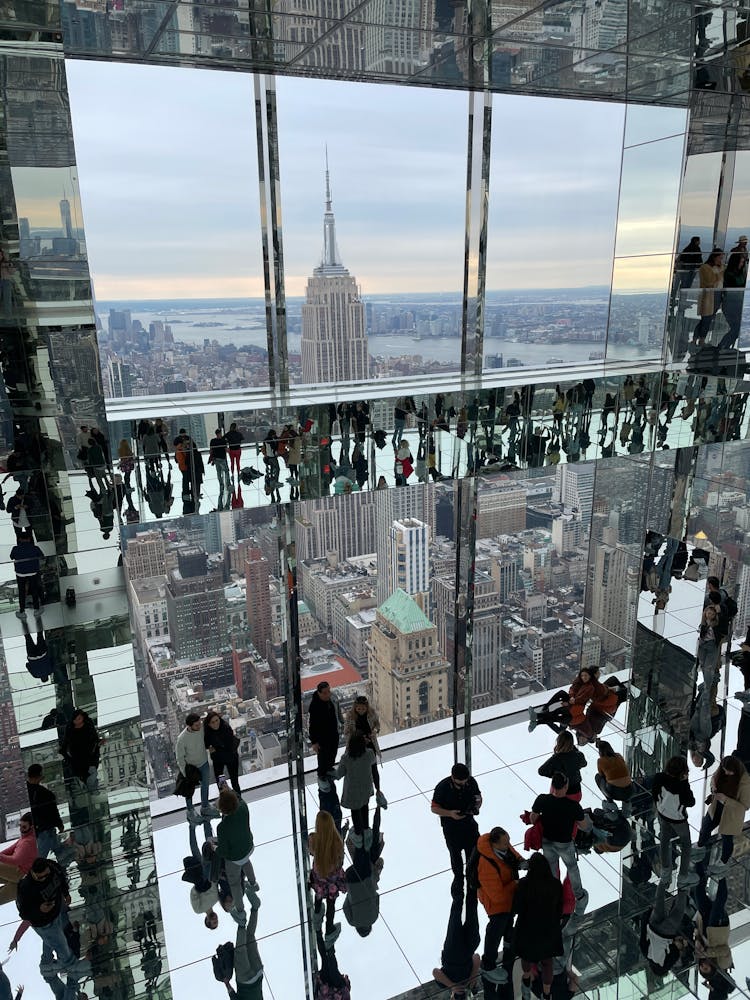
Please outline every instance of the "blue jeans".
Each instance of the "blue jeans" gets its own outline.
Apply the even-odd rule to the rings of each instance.
[[[201,778],[201,808],[204,809],[208,807],[209,803],[209,782],[210,778],[209,761],[207,761],[199,767]],[[193,794],[187,800],[188,811],[193,807]]]
[[[64,915],[62,911],[55,920],[48,925],[41,927],[33,927],[43,943],[42,954],[42,963],[47,964],[53,962],[53,952],[56,953],[59,962],[64,968],[74,965],[77,960],[68,943],[63,930]]]
[[[37,833],[36,838],[38,851],[41,858],[47,858],[51,852],[57,856],[61,847],[61,843],[56,829],[52,828]]]
[[[583,889],[578,866],[575,846],[573,842],[560,843],[544,839],[542,845],[542,852],[556,877],[560,877],[559,866],[559,860],[563,861],[576,899],[582,894]]]

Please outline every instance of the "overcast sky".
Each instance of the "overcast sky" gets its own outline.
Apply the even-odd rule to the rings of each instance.
[[[67,65],[87,245],[98,299],[253,296],[263,294],[252,79],[242,74],[71,61]],[[328,145],[338,242],[344,262],[366,293],[457,290],[462,288],[465,204],[467,95],[460,92],[277,78],[286,293],[299,296],[321,253],[324,198],[324,146]],[[623,106],[536,98],[494,98],[488,246],[490,288],[569,287],[608,283],[612,272],[624,123]],[[628,149],[618,254],[654,256],[621,262],[616,270],[623,287],[661,287],[672,244],[682,142],[680,137]],[[635,108],[626,130],[629,144],[671,135],[682,127],[684,114],[663,109]],[[18,211],[38,220],[58,216],[59,183],[52,183],[46,208],[38,199]]]

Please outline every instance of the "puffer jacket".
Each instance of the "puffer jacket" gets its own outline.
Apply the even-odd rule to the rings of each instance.
[[[511,867],[495,854],[490,843],[489,833],[480,836],[477,843],[477,850],[479,855],[478,872],[479,889],[478,897],[489,916],[499,913],[511,913],[514,895],[519,881],[514,877]],[[521,856],[510,846],[509,850],[520,862]]]

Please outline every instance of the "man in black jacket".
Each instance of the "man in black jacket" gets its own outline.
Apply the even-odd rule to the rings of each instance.
[[[318,765],[317,770],[321,790],[328,791],[330,787],[329,772],[334,768],[339,744],[339,722],[336,702],[333,700],[330,686],[327,681],[321,681],[313,694],[309,709],[309,736],[313,751],[317,754]]]
[[[58,832],[63,833],[64,824],[59,812],[56,797],[52,791],[42,784],[43,769],[41,764],[31,764],[27,771],[27,792],[36,835],[39,857],[46,858],[52,851],[59,858],[63,848]]]
[[[20,917],[29,922],[43,942],[42,965],[51,963],[55,952],[60,968],[71,969],[76,965],[77,960],[68,943],[63,929],[65,918],[64,907],[70,904],[69,888],[66,876],[61,866],[55,862],[40,857],[33,862],[30,872],[19,881],[16,902]]]

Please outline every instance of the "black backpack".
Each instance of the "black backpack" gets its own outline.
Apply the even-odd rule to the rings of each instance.
[[[234,969],[234,945],[229,942],[217,946],[216,953],[212,958],[212,962],[215,979],[220,982],[225,982],[233,977]]]

